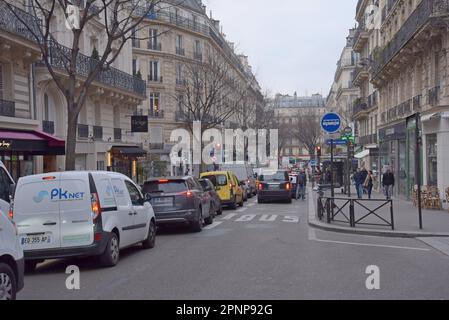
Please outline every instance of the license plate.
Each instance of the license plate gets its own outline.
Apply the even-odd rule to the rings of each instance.
[[[154,201],[154,205],[159,206],[172,206],[173,204],[173,198],[155,198]]]
[[[30,235],[22,236],[20,242],[22,246],[25,245],[32,245],[47,244],[51,244],[52,242],[52,238],[50,234],[43,234],[39,235]]]
[[[279,190],[280,189],[279,185],[270,185],[269,188],[271,190]]]

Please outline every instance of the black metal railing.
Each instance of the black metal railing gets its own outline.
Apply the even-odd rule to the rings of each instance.
[[[112,67],[101,70],[96,77],[95,80],[101,83],[120,89],[131,92],[143,97],[146,97],[146,83],[142,79]],[[71,53],[72,49],[62,45],[52,40],[49,44],[49,62],[54,68],[61,69],[65,71],[69,69]],[[88,77],[89,75],[99,62],[96,60],[83,54],[79,53],[77,57],[76,66],[76,72],[78,76]]]
[[[36,42],[36,36],[39,36],[41,33],[41,25],[40,20],[23,10],[19,8],[12,5],[9,8],[8,5],[2,1],[0,4],[0,29],[10,32],[34,42]],[[26,24],[26,27],[22,22],[23,20]]]
[[[336,222],[345,223],[349,224],[350,227],[354,228],[358,225],[372,226],[389,227],[393,230],[395,230],[393,200],[375,199],[364,199],[342,198],[319,196],[317,202],[317,215],[320,220],[326,218],[326,222],[329,224]]]
[[[369,108],[370,108],[374,107],[378,105],[378,92],[376,91],[374,92],[368,96],[367,103]]]
[[[360,98],[356,100],[353,105],[353,116],[357,116],[356,115],[369,109],[368,104],[366,99],[365,99]]]
[[[195,60],[201,61],[203,60],[203,56],[201,52],[194,52],[193,56]]]
[[[162,76],[154,75],[148,75],[148,81],[150,82],[154,82],[163,83],[163,78]]]
[[[367,78],[369,77],[369,73],[368,66],[366,65],[359,65],[354,69],[353,73],[353,77],[354,81],[353,82],[357,81],[355,80],[360,80],[363,75]]]
[[[366,26],[364,19],[363,21],[359,23],[359,25],[356,30],[354,34],[353,43],[353,49],[357,43],[358,43],[361,38],[362,34],[366,33],[367,29],[366,30]]]
[[[150,110],[149,114],[149,118],[156,119],[160,119],[164,118],[164,110],[156,111]]]
[[[15,117],[15,103],[14,101],[2,100],[0,98],[0,116],[11,117]]]
[[[438,104],[439,100],[439,96],[440,86],[439,86],[432,88],[428,90],[428,103],[430,106],[434,106]]]
[[[425,0],[427,1],[422,1],[405,22],[392,39],[381,52],[377,60],[373,65],[372,71],[375,78],[380,72],[399,52],[428,21],[432,19],[434,14],[449,14],[449,0]],[[388,2],[388,8],[391,10],[397,0]]]
[[[43,132],[53,135],[55,132],[55,125],[54,121],[50,121],[44,120],[42,122],[42,126]]]
[[[114,128],[114,141],[118,142],[122,141],[122,129],[120,128]]]
[[[93,136],[95,140],[102,140],[103,138],[103,127],[101,126],[93,126]]]
[[[422,106],[421,103],[422,105],[422,95],[418,95],[414,97],[413,98],[413,110],[416,111],[420,110]]]
[[[181,56],[185,56],[185,50],[184,48],[176,47],[176,54]]]
[[[162,46],[161,42],[148,42],[147,44],[147,48],[150,50],[157,51],[162,51]]]
[[[77,128],[78,136],[79,139],[88,139],[89,137],[89,126],[87,125],[82,124],[78,124]]]

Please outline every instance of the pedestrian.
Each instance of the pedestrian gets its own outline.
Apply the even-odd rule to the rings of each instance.
[[[354,175],[354,180],[356,188],[358,199],[363,199],[363,185],[365,181],[363,180],[363,176],[361,171],[359,167]]]
[[[368,175],[368,172],[365,167],[362,167],[361,174],[361,178],[363,182],[363,184],[364,184],[366,180]],[[365,194],[367,193],[367,189],[365,185],[363,185],[362,190],[364,195]]]
[[[364,183],[364,186],[367,191],[368,195],[368,197],[370,200],[372,195],[373,183],[375,178],[373,174],[373,171],[369,170],[368,173]]]
[[[386,172],[383,174],[382,181],[382,187],[383,185],[385,195],[387,200],[391,200],[395,183],[395,178],[393,173],[389,167]]]
[[[302,199],[303,200],[305,200],[305,193],[307,181],[307,177],[303,169],[297,176],[297,188],[299,191],[298,193],[299,197],[297,198],[298,200],[300,196]]]
[[[330,184],[332,179],[332,175],[331,177],[332,174],[330,169],[328,168],[326,169],[325,178],[325,184]]]

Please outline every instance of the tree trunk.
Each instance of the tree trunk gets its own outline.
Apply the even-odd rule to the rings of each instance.
[[[77,133],[78,115],[76,112],[70,111],[74,109],[69,107],[68,117],[67,134],[66,146],[66,150],[65,171],[75,171],[76,146]]]

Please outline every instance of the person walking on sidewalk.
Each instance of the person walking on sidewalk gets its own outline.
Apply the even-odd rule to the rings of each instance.
[[[298,200],[300,196],[303,199],[301,200],[305,200],[305,193],[307,181],[307,177],[303,169],[298,175],[297,178],[297,188],[299,191],[299,197],[297,197]]]
[[[383,175],[382,181],[382,185],[384,189],[385,195],[387,200],[391,200],[395,183],[395,178],[390,168],[388,168],[386,172]]]
[[[365,181],[364,182],[364,177],[362,173],[358,167],[356,174],[355,172],[354,176],[354,180],[357,192],[358,199],[363,199],[363,185]]]
[[[373,174],[373,171],[369,170],[368,173],[364,183],[364,186],[367,191],[368,195],[368,197],[370,200],[372,195],[373,183],[375,178]]]

